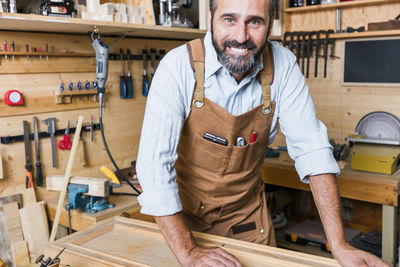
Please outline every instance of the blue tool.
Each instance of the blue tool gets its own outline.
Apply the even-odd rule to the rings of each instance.
[[[82,84],[80,81],[77,83],[77,87],[78,91],[81,91],[82,89]],[[82,95],[80,93],[79,97],[81,101],[82,99]]]
[[[83,211],[86,211],[92,214],[106,209],[115,207],[115,205],[109,203],[108,197],[101,197],[82,195],[89,191],[89,186],[81,184],[69,184],[67,189],[68,191],[68,204],[64,207],[68,211],[72,209],[79,209]]]
[[[87,92],[90,88],[90,84],[87,80],[85,83],[85,90],[87,90]],[[87,96],[87,100],[89,100],[89,93]]]
[[[61,83],[60,87],[60,91],[63,92],[64,92],[65,88],[65,84],[63,83]],[[63,104],[64,95],[61,95],[61,103]]]
[[[70,82],[68,87],[70,92],[74,91],[73,90],[73,82]],[[72,95],[70,95],[70,103],[72,103]]]
[[[127,53],[128,71],[128,76],[126,77],[127,95],[128,98],[133,98],[133,83],[131,74],[130,69],[130,49],[127,49]]]

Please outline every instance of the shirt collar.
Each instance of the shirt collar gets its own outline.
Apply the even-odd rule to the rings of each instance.
[[[221,63],[219,62],[216,50],[215,49],[212,42],[212,37],[211,32],[207,32],[204,38],[205,54],[205,79],[207,79],[214,74],[223,67]],[[263,60],[262,55],[261,55],[256,62],[254,67],[253,68],[247,76],[248,77],[252,78],[257,75],[259,71],[263,69]]]

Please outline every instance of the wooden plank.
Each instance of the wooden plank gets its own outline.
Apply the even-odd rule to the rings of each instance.
[[[14,259],[16,266],[26,266],[30,264],[30,260],[27,242],[23,240],[24,241],[22,241],[11,243]]]
[[[44,250],[43,249],[46,244],[48,244],[49,232],[47,217],[45,209],[45,202],[41,201],[23,208],[19,210],[24,237],[27,242],[31,260],[34,261],[39,255],[43,254]]]
[[[24,240],[21,225],[18,208],[18,203],[14,202],[4,205],[3,206],[3,212],[5,217],[7,232],[8,230],[8,237],[11,243],[22,241]]]
[[[0,259],[7,265],[5,266],[14,267],[15,265],[13,255],[10,242],[8,236],[7,226],[6,221],[5,215],[3,209],[3,204],[0,203],[0,255]]]
[[[29,188],[27,189],[21,190],[22,203],[22,207],[25,207],[29,205],[33,204],[37,202],[36,198],[35,189],[33,188]]]
[[[13,202],[17,202],[19,208],[22,207],[22,201],[21,194],[17,194],[5,196],[0,197],[0,204],[4,204],[2,205],[8,204]]]
[[[3,160],[1,154],[0,157],[0,179],[3,179],[4,178],[3,171]]]
[[[392,266],[396,266],[396,244],[398,224],[398,219],[397,208],[392,206],[383,205],[382,216],[382,225],[383,223],[382,232],[382,259]]]
[[[56,211],[56,213],[50,237],[50,242],[54,241],[58,226],[63,204],[65,200],[65,197],[70,178],[71,177],[72,165],[74,161],[76,152],[79,142],[79,138],[82,127],[83,121],[84,120],[83,116],[79,116],[78,121],[76,128],[76,130],[72,144],[71,153],[70,151],[68,162],[65,173],[63,181],[63,184],[58,203]]]
[[[109,194],[109,179],[105,178],[96,178],[76,176],[72,176],[70,179],[70,184],[75,184],[88,185],[88,192],[83,195],[95,196],[102,197],[107,197]],[[46,189],[49,191],[60,191],[63,189],[64,175],[50,175],[46,177]]]
[[[65,247],[66,249],[61,256],[61,262],[76,267],[89,265],[96,266],[180,266],[175,257],[170,250],[156,224],[130,219],[119,217],[114,218],[91,227],[87,229],[61,239],[47,246],[45,250],[47,254],[53,254]],[[203,246],[218,246],[222,247],[227,251],[237,257],[244,266],[272,266],[277,267],[288,266],[341,266],[334,260],[305,254],[248,242],[241,241],[223,237],[201,233],[193,232],[194,236],[198,243]]]
[[[172,27],[167,27],[151,25],[135,24],[112,22],[87,20],[75,18],[65,18],[51,17],[29,14],[22,14],[0,13],[0,24],[2,25],[2,29],[17,31],[29,31],[74,33],[87,34],[87,32],[94,30],[95,26],[97,27],[102,35],[106,34],[127,33],[128,36],[143,37],[154,37],[168,39],[175,39],[188,40],[203,37],[206,32],[207,31],[195,29]]]

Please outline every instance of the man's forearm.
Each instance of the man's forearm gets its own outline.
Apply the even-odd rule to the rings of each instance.
[[[156,222],[169,246],[181,264],[183,264],[188,254],[196,245],[191,233],[184,221],[183,216],[181,212],[173,215],[167,216],[163,216],[155,217]]]
[[[318,210],[331,248],[333,253],[335,254],[335,249],[346,242],[343,227],[341,216],[341,211],[339,193],[336,178],[331,174],[321,174],[323,175],[309,176],[310,186],[313,194],[314,200]]]

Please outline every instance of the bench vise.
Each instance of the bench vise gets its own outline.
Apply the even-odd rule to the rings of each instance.
[[[96,196],[84,195],[84,194],[89,192],[89,185],[83,184],[69,184],[67,189],[68,191],[68,204],[64,207],[67,211],[71,209],[79,209],[83,211],[86,211],[92,214],[106,209],[115,207],[115,205],[109,203],[108,197],[100,197]]]

